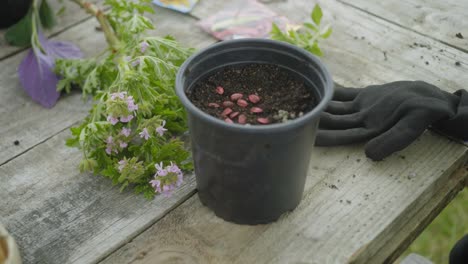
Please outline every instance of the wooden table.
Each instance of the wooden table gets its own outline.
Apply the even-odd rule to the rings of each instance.
[[[407,149],[380,162],[372,162],[364,157],[362,145],[314,149],[303,200],[296,210],[283,216],[274,224],[254,226],[240,226],[223,221],[202,205],[197,198],[193,174],[187,178],[184,185],[171,197],[158,196],[151,202],[129,191],[121,192],[104,178],[78,172],[77,166],[81,156],[80,151],[66,147],[63,142],[69,135],[69,127],[84,118],[91,104],[82,102],[79,93],[64,96],[53,109],[47,110],[30,100],[20,86],[15,69],[27,51],[5,45],[2,41],[0,51],[0,220],[15,237],[20,246],[25,263],[320,263],[388,263],[394,260],[463,187],[467,176],[467,146],[428,131]],[[330,69],[336,81],[347,86],[361,86],[404,79],[428,81],[450,92],[468,86],[468,0],[431,1],[415,0],[411,1],[321,0],[320,4],[334,31],[331,38],[323,44],[325,52],[323,59]],[[158,35],[171,34],[188,46],[202,48],[216,41],[196,26],[197,20],[215,12],[230,1],[202,0],[190,14],[185,15],[158,8],[154,17]],[[102,34],[95,31],[96,21],[67,2],[68,12],[51,34],[56,39],[72,41],[80,46],[88,56],[95,53],[105,44]],[[296,21],[304,21],[315,3],[304,0],[273,0],[264,2],[272,9]],[[466,39],[455,37],[459,31]]]

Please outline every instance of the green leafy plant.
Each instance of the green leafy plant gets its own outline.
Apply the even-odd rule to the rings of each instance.
[[[123,189],[130,185],[138,192],[149,198],[160,192],[168,194],[181,183],[181,175],[179,169],[192,170],[191,158],[180,137],[187,129],[185,112],[175,94],[174,86],[176,73],[179,67],[194,50],[181,47],[172,37],[146,37],[145,31],[153,28],[152,22],[144,16],[144,12],[153,12],[148,0],[132,1],[106,0],[105,4],[111,8],[106,14],[94,5],[81,0],[72,0],[96,17],[106,37],[108,48],[98,56],[87,59],[60,59],[56,61],[56,73],[63,77],[58,84],[58,89],[69,92],[75,85],[81,87],[84,96],[94,95],[94,104],[89,114],[80,125],[71,129],[72,137],[68,139],[66,145],[81,148],[84,157],[80,165],[81,171],[89,171],[109,178]]]
[[[303,26],[299,32],[293,29],[288,30],[287,32],[283,32],[277,25],[273,23],[272,30],[270,33],[272,39],[286,42],[300,47],[318,56],[322,56],[323,54],[319,46],[319,41],[328,38],[331,34],[333,29],[329,26],[322,26],[321,24],[323,15],[322,10],[318,4],[316,4],[310,16],[312,21],[303,23]]]

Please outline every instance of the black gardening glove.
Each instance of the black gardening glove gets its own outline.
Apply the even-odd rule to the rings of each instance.
[[[322,115],[316,141],[316,146],[329,146],[342,145],[367,141],[365,148],[366,155],[373,160],[381,160],[394,152],[401,150],[410,144],[430,126],[449,136],[464,140],[468,140],[468,91],[460,90],[453,94],[441,90],[435,86],[421,81],[400,81],[381,85],[373,85],[362,89],[346,88],[337,86],[333,100]]]
[[[449,264],[464,264],[468,263],[468,234],[463,237],[455,244],[450,253],[449,258]]]

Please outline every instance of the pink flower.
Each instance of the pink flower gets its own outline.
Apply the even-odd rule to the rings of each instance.
[[[138,105],[135,105],[134,100],[132,96],[129,96],[126,98],[128,110],[131,112],[136,111],[134,110],[138,110]]]
[[[172,193],[173,189],[174,191],[174,186],[170,185],[164,185],[162,189],[162,194],[166,195],[165,196],[165,197],[169,197]]]
[[[177,165],[173,163],[173,162],[169,165],[164,168],[162,162],[155,165],[157,171],[154,176],[154,180],[150,181],[150,183],[156,191],[165,195],[166,197],[171,195],[173,190],[178,187],[183,183],[183,174]],[[177,180],[171,183],[167,183],[168,180],[173,181],[173,176],[177,176]]]
[[[164,121],[163,119],[162,125],[156,128],[156,132],[161,136],[163,136],[166,130],[167,131],[166,127],[165,129],[164,127],[166,123],[165,119]]]
[[[161,191],[161,184],[160,180],[151,180],[150,183],[155,190],[156,191],[160,193]]]
[[[108,116],[107,119],[107,121],[111,123],[113,125],[117,124],[118,123],[118,119],[112,116]]]
[[[134,117],[133,115],[128,115],[130,116],[124,117],[125,116],[120,117],[120,121],[123,123],[127,123],[131,121]]]
[[[145,41],[140,44],[140,49],[141,53],[145,53],[146,50],[149,46],[149,44]]]
[[[140,137],[146,139],[144,140],[148,140],[150,136],[148,132],[147,128],[145,128],[142,130],[143,131],[139,133]]]
[[[174,165],[172,161],[171,163],[172,164],[168,166],[167,169],[170,172],[177,173],[181,173],[181,171],[179,167],[175,164]]]
[[[117,98],[124,99],[127,93],[128,92],[120,92],[116,93],[112,93],[111,95],[111,99],[113,100],[116,100]]]
[[[118,150],[117,149],[113,149],[113,148],[115,145],[114,140],[113,142],[113,138],[114,137],[110,136],[105,140],[107,141],[105,141],[107,145],[106,144],[106,148],[105,150],[108,155],[111,155],[112,151],[115,151],[113,152],[118,153]]]
[[[129,137],[131,133],[131,129],[127,128],[124,127],[124,129],[123,127],[120,133],[126,137]]]
[[[111,136],[109,136],[106,140],[105,142],[108,144],[113,144],[113,137]]]
[[[121,140],[119,144],[121,148],[125,148],[129,145],[128,144],[127,142],[123,142]]]
[[[119,164],[118,168],[119,172],[122,172],[123,168],[127,165],[127,160],[121,160],[117,163]]]
[[[164,169],[163,164],[161,161],[158,165],[156,162],[155,167],[157,171],[158,172]]]
[[[140,63],[140,59],[134,59],[136,60],[132,61],[131,65],[134,67],[138,66]]]

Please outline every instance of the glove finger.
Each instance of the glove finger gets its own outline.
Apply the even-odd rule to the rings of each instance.
[[[319,129],[317,133],[315,145],[318,146],[331,146],[344,145],[354,143],[362,142],[371,138],[375,136],[375,132],[365,128],[361,127],[360,128],[356,128],[341,130],[323,130]]]
[[[353,106],[353,102],[351,101],[345,102],[335,101],[331,101],[327,107],[326,112],[333,114],[340,114],[338,115],[349,114],[354,113]]]
[[[350,101],[354,100],[357,95],[362,91],[362,89],[354,88],[346,88],[341,86],[337,87],[337,85],[334,92],[333,100],[338,101]]]
[[[433,121],[430,117],[429,119],[426,112],[421,111],[413,112],[399,120],[394,126],[385,132],[369,141],[366,145],[365,148],[366,155],[373,160],[377,161],[385,158],[395,152],[403,149],[409,145],[425,131]]]
[[[331,130],[340,129],[346,129],[363,127],[363,116],[360,112],[352,114],[346,115],[336,115],[325,112],[324,111],[321,115],[320,120],[319,127],[323,129],[333,129]]]

